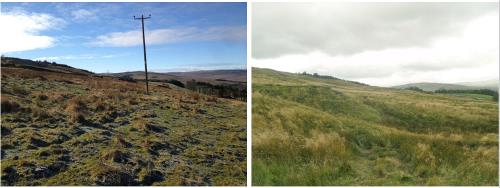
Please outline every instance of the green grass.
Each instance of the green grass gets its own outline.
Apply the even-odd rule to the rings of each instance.
[[[493,98],[492,96],[480,94],[475,94],[461,93],[457,93],[453,94],[451,93],[448,95],[451,95],[459,97],[465,97],[477,100],[492,100]]]
[[[246,103],[234,100],[220,99],[198,94],[170,85],[158,88],[156,83],[150,84],[150,96],[143,93],[144,83],[131,83],[114,79],[35,71],[26,69],[2,67],[2,114],[1,119],[2,137],[1,142],[2,146],[1,173],[2,185],[178,185],[246,185]]]
[[[456,96],[440,94],[431,94],[395,89],[365,86],[346,81],[313,77],[253,68],[252,118],[253,132],[252,145],[253,185],[498,185],[498,104],[487,98],[472,98],[468,96]]]

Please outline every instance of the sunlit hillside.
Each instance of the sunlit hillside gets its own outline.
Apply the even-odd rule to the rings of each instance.
[[[144,82],[136,81],[122,81],[117,78],[101,76],[63,65],[2,57],[1,82],[1,185],[176,185],[246,185],[246,103],[236,100],[223,99],[201,94],[167,83],[151,83],[149,96],[145,94]]]

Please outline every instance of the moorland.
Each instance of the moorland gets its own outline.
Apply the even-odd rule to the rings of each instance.
[[[302,73],[301,74],[281,72],[269,69],[252,68],[252,185],[483,185],[498,186],[499,180],[498,167],[498,101],[492,100],[491,96],[474,93],[439,93],[392,88],[370,86],[362,83],[344,80],[330,76]]]
[[[60,64],[14,58],[2,57],[1,80],[1,185],[8,185],[193,185],[246,185],[246,105],[244,101],[222,98],[197,92],[166,82],[150,82],[150,94],[146,95],[143,81],[102,75]]]

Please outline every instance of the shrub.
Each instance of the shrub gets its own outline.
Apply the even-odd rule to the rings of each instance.
[[[185,86],[182,82],[174,79],[170,79],[172,80],[169,80],[166,82],[177,86],[180,87],[184,88]]]
[[[119,80],[130,82],[136,82],[132,77],[131,75],[123,75],[119,77]]]
[[[439,89],[434,92],[436,93],[463,93],[476,94],[480,94],[485,95],[492,96],[492,100],[494,101],[498,101],[498,93],[499,92],[488,89],[466,90],[468,89],[458,90],[451,90],[443,89]]]
[[[412,86],[404,89],[414,91],[420,92],[424,92],[424,90],[420,88],[415,86]]]

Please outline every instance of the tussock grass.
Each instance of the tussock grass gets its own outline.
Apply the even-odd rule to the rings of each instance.
[[[253,132],[252,146],[253,150],[253,185],[498,185],[498,104],[489,100],[473,100],[465,97],[435,94],[429,94],[365,86],[339,80],[318,79],[264,69],[254,69],[253,76],[252,112]]]
[[[101,159],[103,162],[108,161],[110,161],[118,163],[124,163],[128,161],[129,155],[126,153],[120,150],[114,149],[104,151],[101,155]]]
[[[42,109],[38,107],[32,107],[31,110],[33,118],[44,119],[46,119],[50,117],[50,115],[46,109]]]
[[[85,118],[84,113],[86,112],[87,108],[85,101],[78,97],[68,100],[65,110],[69,117],[70,122],[76,123],[85,121]]]
[[[150,95],[145,95],[143,82],[136,83],[121,81],[116,78],[42,71],[11,67],[2,67],[2,115],[1,119],[2,145],[2,185],[143,185],[244,185],[246,181],[246,103],[224,99],[209,99],[213,102],[207,102],[208,96],[197,94],[179,87],[156,87],[157,83],[150,83]]]

